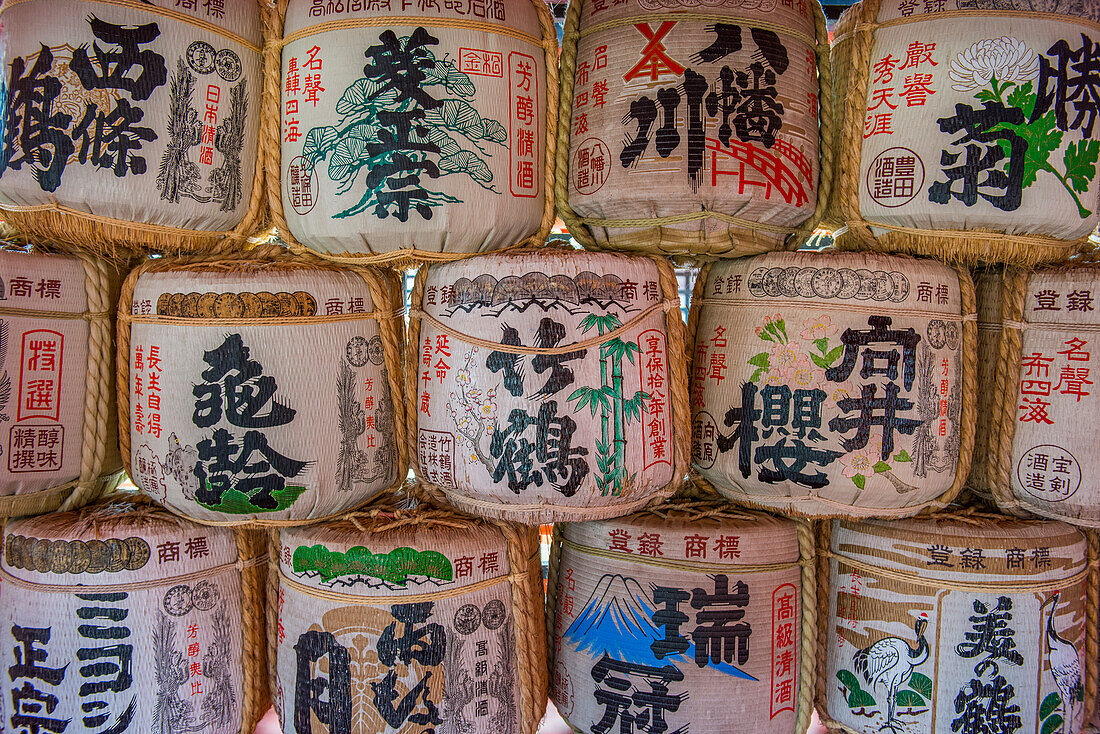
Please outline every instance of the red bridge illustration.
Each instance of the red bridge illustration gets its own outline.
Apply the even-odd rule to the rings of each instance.
[[[777,139],[770,151],[732,138],[729,146],[723,145],[718,139],[707,137],[707,146],[711,158],[712,186],[717,186],[719,175],[739,177],[738,194],[744,194],[748,185],[765,188],[764,199],[770,199],[773,189],[778,191],[786,203],[802,207],[808,200],[807,188],[812,188],[812,165],[803,152],[786,141]],[[728,159],[734,160],[734,167],[726,169],[720,168],[719,164]],[[762,178],[752,177],[751,170],[760,174]]]

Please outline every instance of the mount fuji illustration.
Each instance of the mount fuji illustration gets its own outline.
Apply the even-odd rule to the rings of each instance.
[[[575,643],[579,652],[589,652],[596,657],[606,653],[611,658],[625,662],[651,666],[657,666],[670,662],[685,662],[695,665],[695,645],[691,642],[685,652],[666,655],[661,661],[657,659],[650,646],[653,642],[664,639],[664,634],[651,621],[655,606],[650,597],[635,579],[617,574],[604,574],[585,605],[583,611],[565,632],[564,638]],[[706,666],[733,677],[755,681],[759,680],[731,664],[709,662]]]

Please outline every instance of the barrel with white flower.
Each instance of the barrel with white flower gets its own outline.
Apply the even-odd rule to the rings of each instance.
[[[562,56],[562,123],[559,127],[557,185],[563,219],[587,247],[684,255],[746,255],[774,250],[794,233],[810,231],[822,212],[831,182],[832,149],[820,147],[819,131],[832,132],[832,99],[825,18],[818,0],[767,0],[749,3],[697,2],[693,0],[579,0],[571,5],[566,22]]]
[[[1008,512],[1036,514],[1090,527],[1100,527],[1100,493],[1095,486],[1100,473],[1100,460],[1087,430],[1100,404],[1094,384],[1100,374],[1100,354],[1095,360],[1091,354],[1098,349],[1099,318],[1093,309],[1094,295],[1100,296],[1100,266],[1090,264],[1071,267],[1048,268],[1030,273],[1011,268],[995,281],[1004,309],[1001,332],[992,355],[997,356],[994,380],[983,386],[993,397],[991,455],[984,489],[991,491],[999,506]]]
[[[843,246],[917,253],[968,261],[996,261],[1025,265],[1064,259],[1084,245],[1100,219],[1100,179],[1097,175],[1100,139],[1093,75],[1082,58],[1092,58],[1100,33],[1100,2],[1093,0],[1041,6],[1022,0],[929,0],[865,0],[850,8],[837,26],[833,66],[839,70],[838,88],[859,90],[858,94],[837,95],[842,119],[835,153],[852,162],[837,171],[835,203],[848,228],[840,241]]]
[[[686,470],[688,420],[683,326],[674,271],[664,258],[536,247],[421,268],[414,286],[406,367],[407,394],[412,397],[409,440],[418,476],[450,502],[476,514],[534,523],[621,516],[672,493]]]
[[[367,733],[390,734],[425,731],[535,734],[547,703],[546,642],[537,531],[513,524],[481,520],[449,510],[376,503],[367,511],[308,528],[281,529],[274,537],[270,570],[268,638],[273,696],[283,731],[301,734]]]
[[[967,476],[973,443],[975,367],[974,287],[967,271],[930,261],[874,254],[797,252],[772,254],[715,263],[701,273],[692,302],[694,341],[691,383],[692,467],[722,494],[735,501],[807,516],[906,516],[955,497]]]
[[[3,560],[0,566],[0,639],[5,675],[0,678],[0,697],[9,704],[0,708],[5,732],[180,732],[185,731],[252,732],[269,705],[263,653],[263,544],[248,531],[200,526],[180,519],[149,503],[118,497],[77,511],[50,514],[8,522],[3,531]]]
[[[762,734],[804,733],[811,717],[815,653],[813,541],[808,524],[761,513],[740,511],[716,500],[684,500],[679,497],[646,511],[614,520],[568,523],[556,528],[552,549],[548,612],[552,638],[551,697],[557,710],[576,732],[628,731],[632,722],[660,716],[669,731],[739,729],[737,722],[749,722]],[[630,698],[619,692],[636,691]]]
[[[122,477],[115,419],[113,316],[121,276],[114,267],[89,257],[46,254],[30,249],[0,247],[0,516],[20,516],[81,507]]]
[[[26,234],[73,249],[104,252],[144,249],[174,252],[213,248],[228,235],[249,236],[261,209],[262,178],[258,164],[261,94],[261,6],[256,0],[160,3],[131,0],[24,0],[4,4],[0,20],[6,88],[3,104],[6,124],[0,168],[0,207],[9,221]]]
[[[1095,583],[1088,565],[1096,559],[1096,542],[1069,525],[1057,521],[1008,519],[1001,516],[967,513],[897,521],[834,521],[825,531],[827,553],[821,557],[820,632],[819,641],[822,664],[817,689],[818,712],[828,728],[858,734],[876,734],[881,731],[968,734],[983,732],[1079,732],[1087,722],[1095,703],[1097,676],[1095,637],[1088,639],[1097,621]]]
[[[130,476],[142,491],[182,516],[221,523],[307,522],[346,512],[406,478],[407,464],[404,442],[400,330],[394,309],[392,277],[368,268],[282,261],[187,261],[155,259],[135,270],[126,281],[120,306],[119,394],[128,397],[119,414],[123,453]]]
[[[544,238],[553,222],[548,126],[554,125],[547,109],[557,104],[557,74],[547,74],[548,65],[557,67],[557,46],[552,17],[542,0],[460,0],[417,4],[387,0],[352,0],[334,3],[282,0],[277,11],[282,35],[281,75],[270,80],[271,114],[265,123],[271,144],[282,150],[278,165],[267,172],[276,227],[291,246],[324,255],[357,256],[372,262],[445,260]]]

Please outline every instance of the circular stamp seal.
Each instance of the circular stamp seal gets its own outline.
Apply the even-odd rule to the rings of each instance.
[[[367,351],[368,357],[372,364],[376,365],[381,365],[384,360],[384,352],[383,345],[380,335],[374,335],[367,344]]]
[[[481,626],[482,620],[482,614],[480,609],[474,604],[465,604],[456,611],[453,622],[455,630],[461,634],[466,635],[473,633]]]
[[[490,630],[495,630],[500,628],[505,622],[507,615],[507,611],[503,602],[498,599],[494,599],[486,603],[481,613],[482,620],[486,628]]]
[[[601,189],[608,180],[611,169],[612,160],[610,150],[602,140],[596,137],[590,137],[579,144],[573,153],[571,169],[573,186],[579,194],[590,195]]]
[[[904,147],[892,147],[882,152],[871,162],[866,175],[866,193],[879,205],[888,208],[897,208],[905,205],[914,200],[922,190],[925,177],[925,168],[922,160],[916,152]]]
[[[217,52],[214,61],[214,65],[219,76],[227,82],[233,82],[240,78],[243,69],[241,61],[238,55],[232,50],[227,48]]]
[[[288,202],[297,215],[307,215],[316,205],[319,192],[319,183],[312,166],[303,156],[297,156],[289,163],[286,179],[286,193]]]
[[[197,583],[194,588],[191,595],[194,606],[201,611],[208,611],[216,605],[220,598],[220,592],[214,584],[207,580],[204,580]]]
[[[1022,455],[1017,465],[1016,478],[1019,485],[1026,493],[1038,499],[1048,502],[1059,502],[1067,500],[1077,492],[1081,483],[1081,466],[1074,456],[1067,450],[1056,445],[1047,444],[1033,447]]]
[[[208,74],[214,71],[216,66],[216,59],[217,55],[214,48],[211,44],[204,41],[194,41],[188,47],[186,53],[187,62],[191,69],[200,74]]]
[[[346,345],[346,358],[351,365],[357,368],[363,367],[369,358],[368,351],[368,343],[366,338],[360,335],[351,338]]]
[[[184,584],[169,587],[162,600],[162,606],[167,614],[178,617],[187,614],[193,607],[192,591],[190,587]]]

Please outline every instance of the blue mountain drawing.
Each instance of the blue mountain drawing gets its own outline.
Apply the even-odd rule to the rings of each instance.
[[[595,658],[605,653],[613,659],[642,665],[659,666],[672,662],[695,664],[695,646],[691,642],[685,653],[668,655],[658,661],[650,647],[653,642],[664,638],[664,633],[651,622],[654,606],[650,598],[635,579],[617,574],[605,574],[598,583],[580,615],[566,630],[564,638],[575,643],[579,652],[588,652]],[[759,680],[731,664],[709,662],[707,666],[730,676],[753,681]]]

